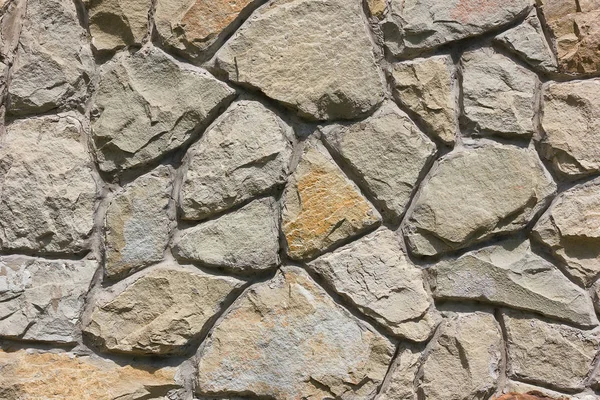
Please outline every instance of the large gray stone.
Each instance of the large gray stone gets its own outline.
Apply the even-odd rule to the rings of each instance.
[[[154,160],[166,153],[190,141],[198,130],[207,125],[220,109],[234,98],[234,91],[201,69],[177,61],[158,49],[147,47],[132,55],[121,53],[103,66],[92,112],[93,117],[92,130],[96,153],[100,168],[104,171],[112,171],[139,166]]]
[[[214,69],[231,81],[258,89],[269,97],[297,110],[299,115],[315,120],[353,119],[368,113],[381,103],[384,93],[383,76],[376,64],[369,32],[362,13],[362,2],[358,0],[276,0],[254,13],[215,56]]]
[[[190,150],[181,193],[180,205],[183,219],[203,219],[215,213],[223,211],[259,195],[266,193],[276,186],[284,184],[289,172],[293,134],[290,129],[275,113],[256,101],[243,100],[236,103],[221,117],[214,124]]]

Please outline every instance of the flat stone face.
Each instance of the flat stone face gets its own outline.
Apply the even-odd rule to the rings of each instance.
[[[495,390],[500,372],[500,363],[502,351],[502,337],[500,326],[492,314],[480,312],[458,314],[447,319],[441,324],[439,334],[419,370],[418,385],[419,398],[430,399],[445,399],[452,400],[488,398]]]
[[[88,239],[93,227],[93,216],[96,193],[96,185],[92,175],[91,162],[85,147],[79,115],[71,114],[59,114],[15,121],[7,126],[0,154],[0,240],[0,248],[5,251],[30,251],[42,253],[63,254],[83,253],[88,247]]]
[[[199,394],[215,394],[263,396],[280,400],[291,400],[301,398],[369,399],[374,396],[385,375],[395,349],[388,340],[334,302],[302,269],[294,267],[284,267],[271,281],[257,284],[237,300],[200,349],[198,355],[198,383],[197,390]]]
[[[421,255],[431,255],[462,248],[490,237],[496,233],[515,231],[524,227],[529,221],[546,203],[548,199],[556,190],[556,185],[543,166],[534,150],[507,145],[494,145],[490,144],[479,148],[467,148],[456,151],[441,159],[424,183],[404,231],[410,249],[415,253]]]
[[[132,365],[120,366],[113,362],[86,356],[78,357],[71,353],[34,353],[24,350],[10,352],[0,351],[0,396],[6,400],[40,400],[40,395],[49,400],[80,399],[115,400],[137,400],[147,399],[152,392],[165,392],[175,387],[175,368],[148,368],[132,362]]]
[[[545,135],[542,142],[543,155],[553,163],[557,170],[566,175],[575,176],[597,173],[600,169],[600,140],[598,140],[597,133],[600,129],[600,79],[593,79],[585,81],[576,81],[560,83],[552,82],[544,86],[544,94],[543,111],[541,122]]]
[[[431,285],[434,298],[442,300],[473,300],[528,310],[584,326],[598,326],[598,320],[594,312],[591,300],[586,292],[563,275],[559,269],[531,251],[529,242],[511,239],[500,244],[470,252],[456,259],[443,261],[428,269],[432,276]]]
[[[234,91],[201,69],[179,63],[158,49],[149,47],[143,49],[132,55],[120,54],[103,66],[92,112],[93,117],[92,132],[100,169],[104,171],[113,171],[142,165],[155,159],[189,141],[197,130],[207,124],[221,107],[233,98]]]
[[[415,341],[422,341],[428,339],[436,325],[424,325],[415,335],[405,329],[402,323],[421,319],[434,304],[424,287],[422,270],[412,264],[405,254],[399,243],[400,238],[386,228],[381,229],[335,251],[324,255],[309,263],[309,267],[323,277],[335,291],[352,302],[365,314],[373,318],[396,335],[406,337]]]
[[[586,331],[558,324],[550,324],[540,320],[531,319],[519,314],[508,313],[503,316],[507,334],[508,346],[508,367],[509,376],[513,378],[569,390],[583,389],[583,382],[590,370],[592,362],[598,350],[600,339],[597,331]]]
[[[174,254],[179,258],[191,261],[199,262],[208,266],[223,267],[237,272],[255,270],[262,270],[272,268],[279,264],[279,208],[274,198],[265,198],[252,202],[236,211],[208,221],[191,228],[181,231],[179,237],[175,242],[173,249]]]
[[[207,329],[208,324],[222,308],[228,296],[242,285],[243,281],[228,277],[220,277],[204,273],[192,267],[155,267],[112,287],[98,297],[89,321],[83,330],[104,350],[109,352],[126,353],[155,354],[162,355],[183,353],[190,341],[196,339],[200,333]]]
[[[379,223],[381,218],[376,210],[361,194],[358,188],[346,178],[342,171],[335,163],[325,148],[318,142],[312,141],[306,145],[301,159],[284,192],[282,199],[282,230],[287,242],[287,254],[294,259],[304,259],[312,257],[345,240],[360,234]]]
[[[202,137],[190,151],[188,165],[182,187],[180,203],[183,219],[193,220],[202,219],[242,203],[254,197],[267,193],[276,186],[284,184],[289,173],[292,134],[289,127],[272,111],[256,101],[242,100],[234,104]]]
[[[84,306],[85,296],[91,285],[92,278],[97,269],[97,263],[93,261],[50,261],[20,256],[2,256],[0,260],[0,336],[25,340],[68,343],[75,342],[80,334],[77,324]]]
[[[555,255],[564,262],[569,273],[578,281],[587,286],[593,282],[600,274],[600,233],[598,229],[598,210],[600,206],[600,199],[598,195],[600,188],[600,180],[596,179],[584,185],[574,187],[560,194],[549,209],[540,219],[533,229],[533,237],[550,247]]]
[[[359,178],[359,183],[370,193],[375,205],[379,208],[387,219],[398,222],[406,207],[422,171],[434,155],[436,147],[396,105],[388,103],[373,116],[361,122],[342,127],[336,127],[325,133],[324,140],[342,159],[353,175]]]
[[[466,119],[473,125],[470,129],[477,134],[491,133],[506,136],[529,136],[533,134],[533,120],[535,112],[535,92],[538,85],[538,79],[536,74],[519,65],[507,57],[496,52],[491,48],[483,48],[465,53],[461,60],[463,71],[463,81],[464,111]]]
[[[173,173],[170,167],[161,166],[151,172],[138,178],[130,184],[112,200],[108,208],[105,221],[106,249],[106,257],[105,272],[106,276],[112,279],[125,275],[132,271],[161,261],[169,239],[170,232],[174,225],[174,209],[170,206],[173,186]]]
[[[17,52],[11,71],[11,83],[9,89],[8,112],[19,115],[41,113],[56,109],[69,109],[74,108],[87,97],[89,84],[94,65],[86,32],[80,24],[75,3],[69,0],[28,0]]]
[[[370,35],[367,29],[359,0],[277,0],[254,13],[215,56],[214,68],[233,82],[257,88],[269,97],[297,111],[299,115],[309,119],[318,120],[353,119],[368,113],[382,102],[384,89],[383,77],[375,62]]]
[[[433,135],[446,144],[454,144],[459,124],[456,117],[454,87],[455,74],[453,62],[451,56],[434,56],[427,58],[421,58],[394,64],[392,69],[394,96],[406,107],[418,116]]]

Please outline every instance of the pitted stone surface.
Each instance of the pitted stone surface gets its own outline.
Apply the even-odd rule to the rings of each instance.
[[[285,267],[270,281],[255,285],[235,303],[200,349],[198,355],[198,393],[240,395],[249,394],[283,400],[312,398],[369,399],[375,394],[385,375],[395,349],[388,340],[334,302],[302,269],[294,267]]]

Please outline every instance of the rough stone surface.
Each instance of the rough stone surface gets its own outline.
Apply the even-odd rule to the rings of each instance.
[[[398,107],[392,104],[387,104],[373,116],[361,122],[344,127],[333,128],[324,135],[324,140],[343,161],[347,167],[359,180],[359,184],[369,192],[374,203],[386,218],[393,221],[398,221],[405,210],[419,178],[424,168],[431,160],[435,152],[435,146]]]
[[[11,69],[11,83],[9,87],[9,112],[20,115],[46,112],[55,109],[73,109],[88,96],[88,87],[94,67],[91,51],[85,30],[80,24],[75,3],[69,0],[27,0],[26,11],[14,64]]]
[[[210,128],[190,151],[189,164],[182,187],[181,202],[182,218],[192,220],[205,218],[215,213],[220,212],[269,191],[273,188],[284,183],[289,172],[291,148],[289,127],[273,112],[258,102],[242,100],[236,103]]]
[[[457,400],[464,399],[485,399],[495,391],[500,371],[500,363],[502,351],[502,337],[499,324],[491,313],[475,312],[473,313],[461,313],[449,318],[442,323],[431,348],[419,370],[418,381],[419,385],[418,392],[420,398]]]
[[[352,243],[320,257],[310,263],[309,267],[322,276],[335,291],[355,304],[361,311],[392,331],[395,335],[402,336],[415,341],[422,341],[428,339],[436,325],[425,326],[413,336],[403,328],[403,322],[422,319],[434,302],[424,288],[423,271],[410,263],[399,243],[400,238],[385,227]]]
[[[362,11],[361,2],[357,0],[277,0],[255,12],[215,56],[214,68],[233,82],[257,88],[270,97],[294,109],[303,117],[319,120],[352,119],[370,112],[383,100],[383,78],[375,62],[372,45]]]
[[[539,160],[534,150],[520,148],[509,145],[488,145],[478,148],[464,149],[456,151],[443,158],[430,174],[424,185],[404,230],[410,249],[418,255],[433,255],[442,252],[461,248],[490,237],[496,233],[515,231],[524,227],[529,221],[547,202],[548,197],[556,191],[556,185]]]
[[[98,265],[95,261],[50,261],[20,256],[2,256],[0,260],[0,336],[29,340],[69,343],[75,342],[79,334],[77,325],[84,305],[84,299]]]
[[[585,291],[573,283],[561,273],[559,269],[531,251],[529,242],[511,239],[500,244],[470,252],[456,259],[442,261],[430,269],[432,278],[431,284],[434,298],[442,300],[462,300],[467,299],[496,304],[532,311],[585,326],[597,326],[598,322],[591,300]]]
[[[145,271],[141,274],[110,289],[97,299],[89,321],[84,329],[103,350],[114,352],[150,354],[178,354],[183,352],[188,344],[195,339],[208,325],[222,308],[230,294],[242,285],[242,281],[229,277],[219,277],[207,274],[193,268],[158,267]]]
[[[238,210],[182,231],[179,238],[175,243],[173,251],[176,256],[183,259],[202,263],[208,266],[224,267],[236,271],[262,270],[274,267],[279,264],[279,208],[274,198],[265,198],[252,202]]]
[[[383,386],[381,391],[375,400],[416,400],[416,390],[414,382],[418,371],[420,358],[422,353],[416,349],[408,345],[401,345],[395,360],[390,369],[389,373],[389,381]]]
[[[0,149],[0,228],[0,248],[5,251],[17,251],[60,254],[84,252],[88,247],[88,239],[92,230],[96,185],[92,175],[91,162],[83,141],[82,126],[76,114],[61,114],[20,120],[7,125]]]
[[[198,129],[209,122],[219,108],[232,99],[234,91],[201,69],[180,63],[157,49],[148,47],[132,55],[120,54],[103,67],[92,112],[94,116],[92,131],[100,168],[104,171],[113,171],[138,166],[149,162],[189,141]]]
[[[542,141],[543,155],[553,163],[557,170],[566,175],[577,176],[600,172],[600,142],[597,138],[597,133],[600,129],[600,78],[586,81],[576,81],[560,83],[553,82],[544,86],[544,98],[543,113],[541,121],[545,135]]]
[[[455,75],[453,62],[451,56],[435,56],[428,58],[421,58],[394,64],[392,70],[394,94],[401,104],[417,115],[432,134],[446,144],[454,144],[458,126],[456,117],[454,88]]]
[[[533,229],[533,237],[550,247],[554,255],[564,262],[567,270],[574,278],[585,285],[592,283],[600,274],[600,233],[598,227],[600,200],[597,193],[600,189],[600,180],[596,179],[584,185],[574,187],[560,194],[549,209],[540,219]]]
[[[287,242],[287,254],[294,259],[303,259],[313,257],[333,246],[365,231],[379,223],[381,218],[376,210],[361,194],[357,187],[347,179],[320,142],[313,141],[307,144],[297,167],[289,181],[282,198],[282,230]]]
[[[600,337],[597,331],[585,331],[562,325],[550,324],[540,320],[530,319],[518,314],[508,313],[503,316],[507,334],[508,346],[508,368],[510,377],[540,384],[568,390],[583,389],[583,382],[590,370],[592,362],[600,344]]]
[[[533,134],[533,120],[535,112],[535,92],[539,81],[535,74],[516,63],[509,58],[496,52],[490,48],[483,48],[465,53],[461,60],[463,72],[463,80],[464,114],[467,121],[473,126],[469,128],[478,134],[492,133],[507,136],[529,136]]]
[[[395,349],[389,341],[339,306],[301,269],[294,267],[284,267],[271,281],[255,285],[236,302],[200,349],[198,356],[198,392],[202,394],[250,394],[283,400],[311,398],[371,399],[385,375]]]
[[[173,216],[174,212],[170,206],[172,193],[173,175],[170,167],[161,166],[150,173],[139,177],[114,198],[108,208],[105,221],[106,247],[106,254],[105,275],[111,279],[128,274],[131,270],[136,270],[161,261],[169,240],[170,231],[174,226]]]

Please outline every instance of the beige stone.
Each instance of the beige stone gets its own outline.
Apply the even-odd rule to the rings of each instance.
[[[14,52],[18,44],[22,25],[22,20],[26,12],[26,0],[3,0],[4,2],[0,8],[0,60],[5,64],[13,60]]]
[[[410,345],[402,344],[398,350],[396,358],[393,363],[388,374],[389,380],[383,385],[379,395],[376,398],[376,400],[416,400],[416,387],[414,382],[420,365],[420,360],[422,353],[417,349]]]
[[[367,0],[367,2],[366,2],[370,15],[378,19],[382,19],[385,15],[387,10],[387,4],[386,0]]]

